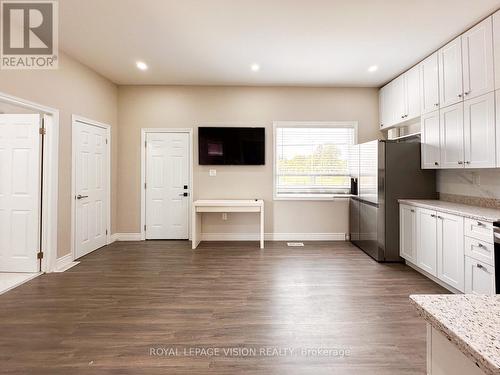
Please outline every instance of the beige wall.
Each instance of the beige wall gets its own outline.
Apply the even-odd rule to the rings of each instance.
[[[306,88],[284,87],[204,87],[170,86],[120,86],[118,98],[120,132],[118,138],[118,198],[117,231],[124,233],[140,233],[140,143],[141,129],[158,127],[193,128],[203,124],[248,124],[266,127],[266,166],[223,166],[211,167],[199,166],[197,162],[197,140],[195,131],[195,162],[194,167],[195,199],[225,198],[263,198],[266,205],[266,233],[344,233],[348,231],[348,206],[346,200],[330,201],[273,201],[272,196],[273,179],[272,122],[277,120],[302,121],[330,121],[355,120],[359,122],[359,142],[369,141],[383,136],[378,130],[378,94],[376,89],[364,88]],[[256,232],[258,219],[254,215],[230,214],[228,222],[223,222],[218,214],[204,219],[202,231],[214,233],[243,232],[247,233]],[[217,169],[217,177],[208,177],[208,169]]]
[[[58,257],[70,252],[71,224],[71,116],[75,114],[112,125],[112,223],[116,223],[116,206],[117,158],[117,88],[114,84],[67,56],[60,53],[60,69],[51,71],[0,71],[0,91],[12,95],[60,110],[59,174],[58,227]]]

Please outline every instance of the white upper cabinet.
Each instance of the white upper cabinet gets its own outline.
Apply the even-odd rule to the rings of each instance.
[[[393,110],[393,116],[394,120],[393,124],[405,121],[406,113],[406,90],[405,78],[403,74],[391,82],[392,92],[391,94],[393,98],[391,102]]]
[[[464,102],[464,159],[466,168],[494,168],[496,165],[495,114],[495,94],[492,92]]]
[[[439,85],[438,62],[438,53],[436,52],[424,60],[420,65],[420,78],[421,86],[420,84],[421,104],[421,113],[425,114],[439,109]]]
[[[494,68],[493,45],[492,17],[489,17],[462,35],[463,75],[463,83],[464,99],[470,99],[490,92],[494,90]]]
[[[387,110],[388,100],[388,94],[389,94],[387,86],[383,86],[379,91],[379,117],[380,127],[383,128],[388,125],[388,120],[387,116],[388,112]]]
[[[450,106],[440,110],[440,138],[441,166],[443,168],[464,168],[464,147],[463,102]]]
[[[421,120],[421,153],[422,169],[436,169],[440,168],[440,117],[439,110],[428,113],[422,115]]]
[[[461,38],[460,36],[439,50],[438,54],[439,74],[440,109],[459,102],[463,100],[462,61],[462,47]]]
[[[421,106],[420,83],[420,66],[415,66],[404,74],[405,90],[404,88],[405,110],[404,116],[406,121],[419,117],[421,113]]]
[[[462,292],[464,291],[464,221],[463,217],[437,212],[437,277],[441,280]]]
[[[493,39],[494,48],[493,46],[494,53],[494,65],[495,85],[495,89],[500,89],[500,11],[497,11],[492,17]]]

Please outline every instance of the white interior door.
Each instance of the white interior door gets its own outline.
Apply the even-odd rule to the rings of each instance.
[[[7,272],[39,272],[39,265],[37,254],[39,250],[40,208],[41,185],[40,178],[41,157],[40,152],[40,115],[28,115],[0,114],[0,271]]]
[[[107,244],[108,206],[108,160],[109,156],[106,129],[81,122],[76,122],[73,129],[76,133],[75,191],[76,207],[75,234],[75,258],[81,257]]]
[[[146,139],[147,144],[146,153],[146,239],[189,239],[189,176],[190,164],[189,145],[190,139],[188,133],[148,133]]]

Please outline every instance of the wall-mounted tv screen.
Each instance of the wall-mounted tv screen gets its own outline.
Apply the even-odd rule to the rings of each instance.
[[[246,127],[198,127],[199,154],[199,165],[265,165],[265,128],[261,127],[256,128]]]

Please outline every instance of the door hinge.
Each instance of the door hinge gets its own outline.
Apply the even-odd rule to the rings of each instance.
[[[108,144],[108,139],[106,137],[106,144]]]
[[[147,183],[144,183],[144,188],[147,189]]]
[[[45,135],[46,133],[46,129],[44,127],[40,127],[39,130],[39,134],[41,135]]]
[[[147,141],[145,141],[145,148],[147,148]]]
[[[108,235],[108,230],[106,228],[106,235]]]
[[[144,231],[146,231],[146,225],[144,225]]]
[[[41,251],[37,253],[37,259],[43,259],[44,253]]]

